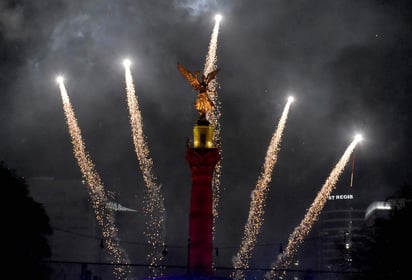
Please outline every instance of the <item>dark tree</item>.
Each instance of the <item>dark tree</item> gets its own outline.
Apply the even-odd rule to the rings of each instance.
[[[412,229],[409,224],[412,219],[412,204],[410,194],[410,188],[406,185],[389,200],[396,202],[389,213],[388,217],[376,220],[373,226],[365,227],[361,240],[355,241],[356,246],[353,251],[353,265],[356,271],[356,279],[372,279],[376,280],[385,279],[401,279],[410,274],[410,262],[408,257],[412,249]]]
[[[0,184],[2,192],[2,203],[1,210],[2,232],[4,248],[2,251],[3,255],[3,274],[11,274],[13,279],[48,279],[47,267],[44,262],[45,258],[50,257],[51,251],[46,236],[52,234],[52,229],[49,223],[49,219],[42,205],[34,200],[30,195],[27,185],[24,178],[17,176],[15,172],[5,167],[4,163],[0,163]]]

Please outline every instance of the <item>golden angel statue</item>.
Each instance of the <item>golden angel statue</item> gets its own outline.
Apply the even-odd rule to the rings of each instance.
[[[214,106],[213,102],[210,98],[208,94],[209,87],[208,89],[209,84],[216,76],[219,70],[219,68],[211,72],[206,76],[202,74],[200,78],[199,77],[200,72],[196,71],[193,73],[190,72],[179,63],[178,62],[177,66],[180,73],[188,80],[190,84],[194,89],[198,91],[198,94],[195,103],[195,107],[201,116],[201,118],[205,118],[207,112],[211,110]]]

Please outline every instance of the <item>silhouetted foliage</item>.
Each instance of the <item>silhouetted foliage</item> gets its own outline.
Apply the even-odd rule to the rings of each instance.
[[[52,234],[52,229],[49,223],[49,219],[42,205],[34,200],[30,195],[25,179],[17,176],[15,172],[5,167],[4,163],[0,163],[0,183],[3,199],[1,208],[2,234],[5,247],[3,258],[4,269],[3,273],[11,274],[13,279],[48,279],[47,274],[47,268],[42,260],[51,256],[51,250],[47,240],[47,235]]]
[[[410,187],[406,185],[398,192],[389,199],[400,202],[394,206],[387,217],[380,218],[376,220],[373,226],[365,227],[362,237],[354,242],[355,246],[353,249],[353,268],[357,271],[355,279],[367,280],[372,279],[376,280],[383,279],[403,279],[410,273],[410,267],[409,254],[412,250],[412,244],[411,240],[412,234],[412,229],[409,224],[412,219],[412,205]]]

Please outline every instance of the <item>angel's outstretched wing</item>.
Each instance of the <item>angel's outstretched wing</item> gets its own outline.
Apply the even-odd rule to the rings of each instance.
[[[217,69],[207,74],[206,80],[206,84],[209,84],[216,76],[219,71],[219,69]]]
[[[179,63],[178,62],[177,67],[179,71],[189,82],[192,87],[197,90],[201,89],[201,86],[199,81],[197,77],[199,73],[197,70],[195,73],[195,75],[194,75],[185,68]]]

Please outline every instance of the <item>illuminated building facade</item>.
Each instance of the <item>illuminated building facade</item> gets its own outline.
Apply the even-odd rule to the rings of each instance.
[[[354,207],[356,203],[355,197],[351,190],[349,190],[342,194],[332,194],[329,199],[321,216],[320,223],[320,243],[321,249],[320,256],[321,270],[331,272],[326,279],[342,279],[347,271],[351,271],[352,263],[352,250],[353,242],[359,233],[357,232],[365,225],[365,209]]]

